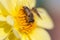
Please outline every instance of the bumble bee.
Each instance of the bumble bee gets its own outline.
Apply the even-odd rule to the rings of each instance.
[[[34,12],[40,17],[40,16],[36,8],[32,8],[31,10],[27,7],[25,6],[23,7],[25,12],[26,12],[26,14],[28,17],[28,22],[31,23],[29,22],[34,22],[34,17],[32,12],[30,11],[32,10]]]

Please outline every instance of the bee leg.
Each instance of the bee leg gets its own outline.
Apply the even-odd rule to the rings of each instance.
[[[33,11],[40,17],[41,17],[36,8],[34,8],[36,7],[32,8],[32,12]]]

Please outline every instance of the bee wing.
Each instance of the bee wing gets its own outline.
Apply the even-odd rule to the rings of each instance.
[[[42,8],[37,8],[38,13],[40,14],[41,18],[39,17],[34,13],[34,18],[36,23],[38,27],[41,27],[47,29],[52,29],[54,24],[53,23],[52,19],[51,18],[46,11]]]

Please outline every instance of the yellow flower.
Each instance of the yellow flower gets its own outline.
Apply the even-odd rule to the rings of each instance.
[[[45,29],[52,29],[53,28],[53,23],[50,17],[49,16],[46,11],[43,8],[37,8],[36,10],[38,11],[38,13],[39,13],[40,17],[36,14],[36,12],[34,11],[34,9],[31,8],[34,8],[36,3],[36,0],[31,0],[29,1],[29,0],[0,0],[0,40],[51,40],[49,33]],[[32,12],[32,14],[30,14],[30,19],[29,19],[29,13]],[[28,11],[28,15],[26,15],[26,11]],[[26,9],[24,9],[24,7],[27,7],[27,10]],[[28,8],[30,11],[28,11]],[[33,19],[34,21],[31,21]],[[33,14],[33,16],[31,16]],[[31,18],[33,18],[31,19]],[[30,19],[31,19],[31,20]],[[29,22],[30,21],[30,22]]]

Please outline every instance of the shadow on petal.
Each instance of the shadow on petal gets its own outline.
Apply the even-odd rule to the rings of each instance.
[[[4,21],[0,21],[0,39],[2,39],[6,37],[11,30],[11,26]]]
[[[29,35],[31,39],[32,40],[51,40],[49,33],[45,30],[41,28],[36,28],[36,29],[32,31]]]

